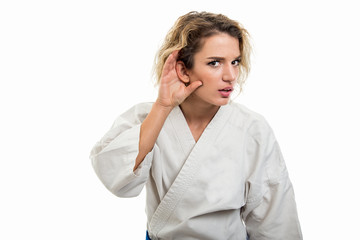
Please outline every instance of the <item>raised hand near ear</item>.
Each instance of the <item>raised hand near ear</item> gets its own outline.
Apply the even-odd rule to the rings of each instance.
[[[153,105],[149,113],[142,123],[140,129],[139,150],[133,171],[135,171],[141,163],[146,155],[151,151],[166,119],[174,107],[180,104],[197,88],[202,85],[202,81],[196,81],[186,86],[184,82],[179,77],[176,70],[178,51],[174,51],[168,58],[165,63],[161,77],[160,82],[158,97],[156,101]]]
[[[181,104],[192,92],[202,85],[202,81],[197,81],[190,83],[187,87],[185,84],[179,77],[176,71],[176,64],[179,51],[174,51],[167,59],[164,65],[160,81],[158,97],[156,101],[159,104],[164,107],[168,107],[172,108],[176,106]]]

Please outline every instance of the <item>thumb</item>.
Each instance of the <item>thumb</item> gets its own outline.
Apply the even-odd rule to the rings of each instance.
[[[185,92],[186,92],[186,96],[188,96],[198,88],[204,84],[200,81],[196,81],[190,84],[190,85],[186,87]]]

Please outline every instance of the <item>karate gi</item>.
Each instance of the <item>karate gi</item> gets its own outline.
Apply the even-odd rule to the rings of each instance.
[[[152,103],[142,103],[135,106],[120,116],[109,131],[94,147],[91,153],[92,164],[99,178],[110,191],[120,197],[136,197],[146,184],[146,198],[147,229],[152,240],[161,239],[205,239],[236,239],[245,240],[248,233],[249,240],[295,240],[302,239],[301,229],[299,224],[293,190],[284,161],[277,142],[271,129],[263,117],[232,101],[227,106],[221,106],[196,143],[180,108],[175,107],[166,120],[153,149],[133,173],[133,169],[138,152],[140,125],[150,111]]]

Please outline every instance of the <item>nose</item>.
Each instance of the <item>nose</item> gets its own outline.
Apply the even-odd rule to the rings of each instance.
[[[232,82],[236,80],[238,71],[236,67],[230,64],[229,64],[225,66],[224,65],[223,76],[223,81],[228,82]]]

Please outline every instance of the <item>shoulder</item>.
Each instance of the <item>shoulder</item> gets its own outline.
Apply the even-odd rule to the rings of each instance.
[[[144,103],[139,103],[135,105],[127,111],[130,112],[132,112],[139,115],[143,115],[143,114],[147,115],[150,111],[153,104],[153,102],[142,102]]]
[[[264,118],[262,115],[250,109],[242,104],[234,102],[230,102],[232,103],[229,103],[229,107],[232,109],[234,114],[247,120],[263,120]]]
[[[124,122],[124,121],[128,122],[137,123],[141,123],[146,117],[150,111],[153,104],[152,102],[146,102],[142,103],[139,103],[130,108],[118,116],[115,122],[115,124],[119,122]]]
[[[241,126],[245,128],[268,128],[269,126],[268,122],[267,121],[264,116],[259,113],[254,111],[243,105],[238,103],[233,102],[229,104],[229,108],[231,108],[232,115],[231,120],[233,124]]]
[[[259,113],[254,111],[243,105],[238,103],[232,102],[229,106],[232,110],[232,116],[230,119],[231,123],[236,126],[242,128],[246,132],[248,136],[257,140],[269,137],[269,135],[273,135],[272,130],[268,122],[264,116]]]

